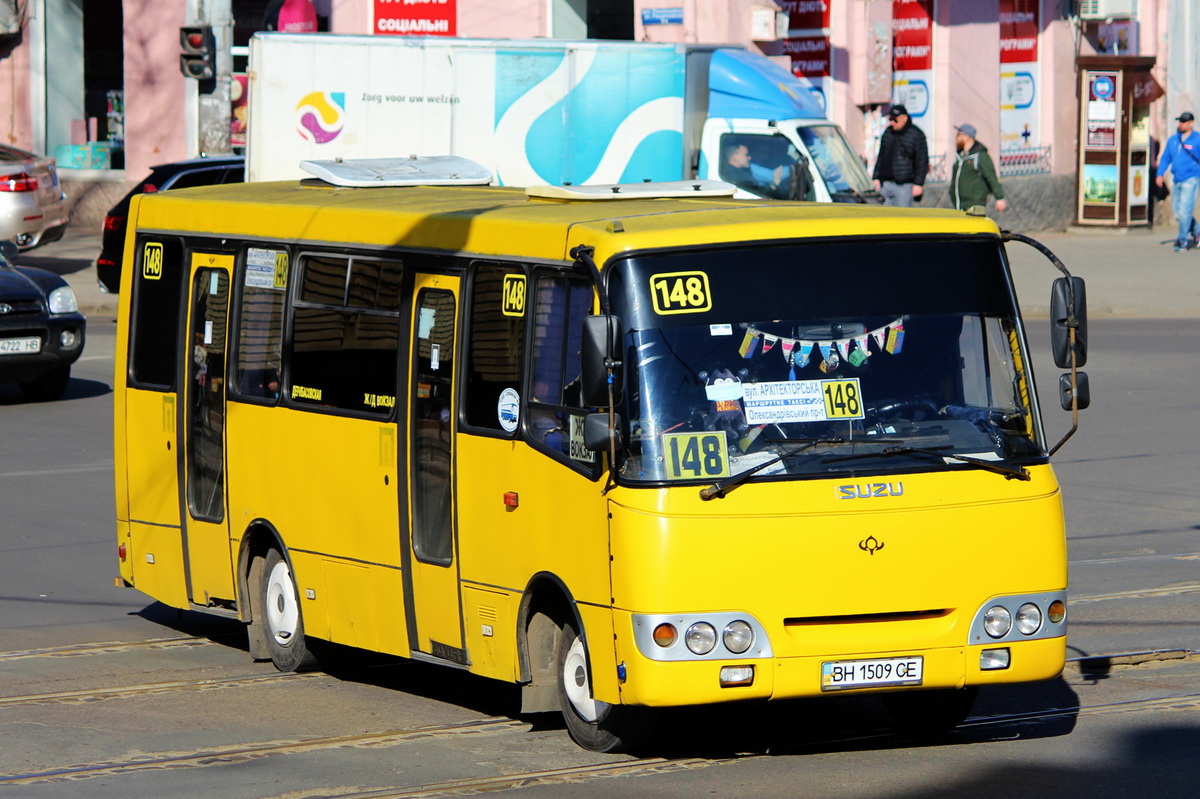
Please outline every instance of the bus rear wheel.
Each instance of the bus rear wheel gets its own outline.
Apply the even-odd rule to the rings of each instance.
[[[890,693],[882,697],[886,708],[902,732],[925,736],[945,735],[964,721],[973,707],[978,693],[978,687],[969,687],[962,689],[947,689]]]
[[[297,589],[289,565],[277,549],[269,549],[265,557],[259,593],[261,599],[263,635],[270,657],[276,668],[283,672],[300,671],[316,666],[316,659],[307,646]]]
[[[571,623],[561,625],[557,644],[556,663],[559,700],[566,727],[572,739],[583,748],[591,751],[607,753],[627,752],[643,744],[653,732],[654,716],[650,709],[609,704],[595,699],[592,694],[589,664],[583,640]]]

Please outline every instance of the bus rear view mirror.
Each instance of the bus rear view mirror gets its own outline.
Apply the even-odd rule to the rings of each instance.
[[[581,377],[583,405],[590,407],[608,407],[610,403],[609,375],[611,371],[612,381],[611,396],[615,399],[622,394],[622,365],[618,356],[621,350],[619,338],[620,322],[617,317],[609,315],[586,316],[583,326],[581,348]]]
[[[1050,304],[1051,331],[1053,355],[1056,366],[1060,368],[1068,368],[1072,367],[1070,331],[1073,327],[1075,331],[1075,367],[1081,367],[1086,364],[1087,354],[1087,319],[1085,286],[1082,277],[1057,278],[1053,283]]]
[[[608,412],[587,414],[584,418],[584,440],[585,448],[591,452],[609,452],[615,443],[615,450],[623,449],[620,433],[620,416],[614,416],[611,427]]]
[[[1083,372],[1076,372],[1076,389],[1072,389],[1071,375],[1067,374],[1060,375],[1059,384],[1060,404],[1063,410],[1068,411],[1073,410],[1073,399],[1077,399],[1078,410],[1084,410],[1090,406],[1090,386],[1087,374]]]

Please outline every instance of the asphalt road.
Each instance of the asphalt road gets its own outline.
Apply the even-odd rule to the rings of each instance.
[[[0,767],[0,797],[399,797],[458,796],[501,791],[528,797],[662,796],[864,797],[1051,796],[1194,796],[1200,771],[1200,560],[1200,501],[1196,494],[1200,374],[1189,363],[1200,343],[1200,320],[1125,318],[1115,312],[1093,317],[1089,364],[1094,404],[1054,461],[1064,492],[1071,562],[1070,655],[1076,658],[1062,679],[1036,686],[985,691],[970,720],[945,740],[905,739],[890,731],[877,699],[848,697],[670,714],[656,750],[645,759],[589,754],[572,745],[558,722],[516,716],[513,690],[465,675],[390,658],[353,657],[331,673],[284,675],[250,659],[238,624],[165,609],[135,591],[115,588],[111,439],[112,327],[94,316],[88,345],[66,398],[53,404],[27,404],[14,387],[0,386]],[[1051,439],[1066,432],[1069,418],[1055,407],[1045,323],[1033,321],[1035,367]],[[997,535],[993,547],[1020,547],[1020,529]]]

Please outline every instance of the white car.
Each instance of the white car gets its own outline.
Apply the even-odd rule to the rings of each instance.
[[[23,250],[61,238],[69,221],[69,213],[66,196],[60,188],[55,159],[49,156],[43,157],[10,146],[0,145],[0,240],[12,240]]]

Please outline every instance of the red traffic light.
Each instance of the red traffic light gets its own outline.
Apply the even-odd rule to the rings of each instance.
[[[185,26],[180,29],[180,44],[182,51],[180,58],[180,68],[183,76],[200,80],[212,80],[215,76],[215,39],[211,26],[203,25],[201,26]]]

